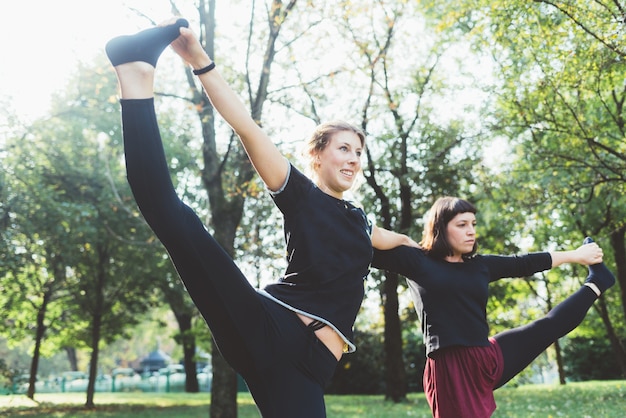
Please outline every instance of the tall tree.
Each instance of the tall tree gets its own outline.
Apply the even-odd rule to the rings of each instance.
[[[366,193],[382,227],[418,237],[419,232],[417,222],[435,198],[441,195],[458,194],[465,185],[473,183],[469,172],[478,159],[477,147],[471,145],[477,139],[465,132],[464,122],[457,120],[436,121],[436,102],[443,99],[445,92],[445,81],[451,74],[446,72],[439,61],[451,44],[445,39],[422,44],[412,52],[415,57],[408,66],[403,60],[407,54],[405,44],[398,41],[422,36],[416,25],[409,28],[407,22],[420,21],[421,17],[412,3],[377,2],[376,7],[354,6],[347,2],[343,5],[345,29],[353,43],[361,68],[357,71],[365,82],[359,90],[362,103],[360,118],[362,128],[370,134],[365,175],[369,189]],[[398,291],[400,284],[399,275],[386,272],[379,285],[384,317],[386,398],[395,402],[405,401],[408,388],[403,360],[402,327],[400,322]]]
[[[92,408],[100,345],[124,334],[126,327],[134,323],[137,314],[144,312],[151,301],[150,270],[143,262],[150,256],[145,250],[129,244],[134,239],[145,239],[138,228],[138,213],[125,210],[131,197],[127,189],[125,200],[113,192],[123,187],[121,167],[108,165],[110,148],[101,132],[110,132],[117,123],[111,104],[104,99],[112,94],[101,86],[114,86],[112,75],[88,69],[80,73],[68,89],[55,99],[52,116],[34,123],[25,137],[18,138],[10,159],[15,162],[11,169],[22,184],[18,190],[23,196],[14,207],[14,227],[21,235],[21,244],[13,248],[13,252],[23,253],[23,274],[14,272],[9,292],[3,294],[3,304],[13,303],[12,310],[17,308],[16,301],[22,300],[16,321],[24,320],[30,311],[36,329],[29,396],[34,396],[34,379],[45,334],[49,329],[48,345],[66,346],[91,348],[90,370],[86,406]]]
[[[246,195],[240,191],[247,188],[254,176],[254,171],[242,147],[238,146],[236,136],[231,131],[226,152],[220,153],[217,144],[216,124],[214,110],[210,102],[188,68],[186,72],[191,94],[188,99],[194,106],[202,126],[203,147],[202,151],[204,164],[201,177],[209,197],[211,221],[214,236],[227,253],[234,257],[235,253],[234,245],[237,229],[241,221]],[[261,67],[256,85],[252,81],[252,73],[250,68],[246,68],[244,79],[252,118],[260,124],[263,119],[263,108],[267,99],[272,65],[275,58],[278,38],[282,27],[296,4],[296,0],[291,0],[285,3],[280,0],[273,0],[266,3],[266,21],[268,29]],[[211,417],[229,417],[236,416],[237,379],[234,373],[214,346],[212,358],[213,374],[210,413]],[[215,0],[200,0],[197,7],[201,41],[209,56],[219,61],[220,55],[216,56],[215,41],[215,28],[217,23],[215,18],[216,4]],[[250,17],[248,41],[254,40],[256,33],[256,3],[253,2],[250,9]]]
[[[55,161],[44,152],[46,146],[40,142],[39,124],[34,124],[27,134],[6,138],[6,144],[13,151],[3,159],[6,172],[11,174],[10,183],[6,183],[8,193],[5,217],[8,229],[5,235],[0,282],[3,289],[0,304],[5,312],[11,312],[9,323],[3,323],[14,342],[31,337],[34,343],[31,355],[30,377],[27,395],[34,399],[36,378],[41,351],[45,350],[45,336],[49,330],[56,334],[61,330],[74,328],[65,322],[66,316],[62,305],[71,306],[71,282],[67,268],[77,262],[78,249],[74,241],[66,237],[74,231],[66,218],[80,216],[80,206],[65,201],[58,191],[58,184],[52,180]],[[59,126],[51,122],[48,126],[50,134]]]
[[[626,271],[624,247],[624,184],[626,168],[626,154],[623,146],[624,130],[624,105],[626,94],[623,82],[625,74],[623,40],[626,32],[623,19],[625,6],[622,1],[602,1],[588,2],[572,1],[498,2],[470,1],[455,4],[454,10],[447,5],[430,3],[431,8],[444,27],[472,35],[477,48],[491,51],[499,80],[492,128],[494,133],[505,136],[519,147],[516,171],[523,174],[535,187],[523,197],[543,213],[538,216],[551,222],[555,219],[568,225],[581,236],[593,235],[614,254],[606,260],[616,266],[621,310],[626,313]],[[626,355],[605,303],[614,298],[614,291],[604,296],[596,305],[619,362],[626,376]]]

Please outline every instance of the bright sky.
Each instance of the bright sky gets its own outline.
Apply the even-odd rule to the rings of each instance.
[[[133,33],[150,25],[148,20],[140,16],[130,8],[136,9],[158,22],[171,18],[168,0],[31,0],[27,1],[3,1],[0,8],[0,98],[10,97],[16,113],[28,119],[43,116],[48,108],[50,93],[63,89],[69,75],[80,61],[87,61],[102,53],[105,43],[116,35]]]

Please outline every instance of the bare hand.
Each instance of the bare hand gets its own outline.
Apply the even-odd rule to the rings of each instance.
[[[410,247],[421,248],[421,246],[415,241],[412,238],[408,237],[407,238],[407,242],[408,243],[404,244]]]
[[[601,248],[594,242],[591,243],[582,245],[582,246],[575,250],[578,261],[580,264],[589,265],[597,264],[603,262],[603,252]]]
[[[191,29],[182,27],[180,28],[181,36],[174,40],[171,45],[175,52],[195,69],[203,68],[211,63],[212,61],[202,46],[194,33]]]

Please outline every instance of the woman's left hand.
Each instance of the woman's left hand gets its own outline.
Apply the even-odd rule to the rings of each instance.
[[[601,248],[594,242],[588,244],[584,244],[575,251],[578,259],[578,263],[586,265],[591,265],[601,263],[603,260],[603,252]]]

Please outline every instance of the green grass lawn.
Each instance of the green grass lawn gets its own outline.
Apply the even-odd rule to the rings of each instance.
[[[0,417],[60,418],[83,417],[145,418],[193,418],[208,417],[210,395],[206,393],[196,394],[174,393],[97,393],[95,397],[96,409],[92,411],[84,411],[85,393],[71,393],[67,394],[36,394],[34,402],[22,395],[4,395],[0,397]],[[498,407],[493,418],[513,417],[528,418],[536,417],[599,418],[626,418],[626,381],[597,381],[595,382],[571,383],[565,386],[555,385],[532,385],[515,388],[506,388],[496,391],[496,400]],[[430,417],[431,415],[423,394],[410,394],[407,403],[396,404],[385,402],[382,396],[327,395],[328,418],[369,418]],[[239,418],[256,418],[260,417],[249,394],[240,394],[238,400]]]

